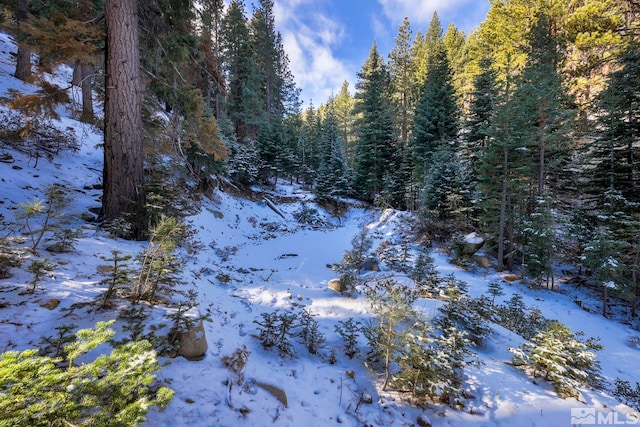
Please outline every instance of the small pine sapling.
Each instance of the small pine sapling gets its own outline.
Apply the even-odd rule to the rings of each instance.
[[[103,309],[111,307],[113,299],[121,289],[125,289],[131,286],[131,283],[134,272],[135,271],[128,268],[128,263],[132,257],[131,255],[121,255],[121,252],[117,250],[112,250],[112,258],[101,257],[103,260],[112,262],[112,266],[108,270],[108,276],[98,283],[101,285],[106,285],[107,289],[100,298],[99,308]]]
[[[56,225],[54,221],[62,216],[61,212],[70,201],[63,189],[60,185],[54,184],[48,187],[45,191],[45,201],[35,198],[29,203],[24,203],[19,206],[21,210],[17,215],[18,219],[24,221],[24,227],[31,241],[31,249],[34,253],[46,233],[51,231]]]
[[[255,320],[254,321],[258,326],[259,338],[264,348],[276,347],[282,357],[293,357],[295,354],[291,340],[295,336],[296,316],[294,313],[284,313],[277,310],[274,312],[261,314],[262,322]]]
[[[625,404],[633,407],[636,409],[640,409],[640,383],[636,382],[635,384],[635,388],[633,388],[630,382],[617,377],[614,382],[614,389],[611,391],[612,395]]]
[[[404,346],[405,337],[410,331],[408,326],[414,323],[416,315],[412,305],[416,298],[415,290],[392,279],[384,279],[374,282],[373,286],[369,285],[365,290],[365,294],[370,303],[373,313],[378,316],[377,321],[371,325],[376,330],[368,333],[367,337],[377,341],[370,341],[371,348],[382,360],[384,372],[384,380],[382,389],[386,391],[391,379],[391,368],[399,353]]]
[[[66,357],[64,351],[64,347],[75,340],[75,334],[71,332],[76,329],[78,325],[72,324],[64,324],[55,328],[57,335],[55,336],[42,337],[40,340],[41,348],[41,354],[55,358]]]
[[[363,329],[363,324],[359,321],[355,320],[351,317],[344,321],[339,321],[335,328],[336,332],[341,336],[344,344],[344,354],[351,359],[359,352],[358,341],[359,336]]]
[[[307,309],[303,309],[300,316],[299,324],[300,330],[297,334],[302,344],[306,347],[310,354],[317,354],[322,345],[326,342],[325,336],[319,329],[319,323]]]
[[[27,293],[34,293],[37,287],[43,278],[50,273],[55,269],[57,265],[53,263],[50,263],[48,257],[43,260],[34,259],[30,264],[27,269],[31,273],[33,274],[33,278],[31,282],[32,287]]]
[[[0,279],[5,279],[12,276],[11,269],[22,266],[23,258],[25,252],[23,249],[14,247],[13,244],[22,240],[15,237],[2,237],[0,240]]]
[[[174,291],[174,287],[178,282],[178,275],[181,270],[181,265],[174,253],[177,243],[185,234],[185,225],[174,218],[163,217],[152,231],[147,249],[139,255],[141,265],[139,277],[133,288],[133,298],[136,303],[141,300],[154,301],[158,292],[163,291],[170,296]]]
[[[440,284],[442,280],[433,263],[433,259],[427,251],[423,250],[419,254],[411,271],[410,276],[414,281],[420,292],[421,296],[426,297],[438,297],[440,290]]]
[[[491,300],[491,306],[495,305],[495,301],[496,297],[498,297],[504,295],[504,292],[501,285],[497,282],[490,282],[488,286],[487,292],[491,295],[492,299]]]

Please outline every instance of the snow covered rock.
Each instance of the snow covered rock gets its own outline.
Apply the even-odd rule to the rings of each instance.
[[[191,361],[197,361],[201,360],[205,357],[208,347],[206,335],[202,319],[198,324],[193,326],[189,329],[178,334],[178,338],[179,350],[178,354]]]
[[[472,232],[464,236],[463,243],[461,251],[463,256],[469,256],[473,255],[483,246],[485,242],[483,238],[476,233]]]
[[[338,278],[336,278],[330,280],[327,285],[329,289],[331,289],[337,292],[342,293],[346,291],[346,287],[342,281]]]

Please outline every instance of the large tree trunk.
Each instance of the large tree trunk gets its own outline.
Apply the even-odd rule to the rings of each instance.
[[[15,71],[14,76],[21,80],[26,81],[32,76],[31,59],[31,50],[24,44],[23,39],[25,35],[23,29],[24,25],[23,22],[27,20],[28,7],[29,1],[27,0],[18,0],[17,7],[16,19],[18,27],[18,46]]]
[[[131,223],[132,238],[142,238],[147,230],[144,212],[144,166],[141,111],[141,84],[139,72],[138,0],[105,0],[106,44],[106,98],[105,103],[103,193],[101,218],[107,222],[124,216]]]
[[[94,120],[93,97],[92,88],[93,90],[92,77],[93,69],[91,65],[78,60],[77,60],[74,66],[72,78],[72,84],[81,88],[82,100],[82,111],[80,121],[87,123],[92,123]]]
[[[87,123],[92,123],[94,119],[93,98],[93,68],[90,64],[82,63],[80,65],[82,101],[82,108],[81,121]]]

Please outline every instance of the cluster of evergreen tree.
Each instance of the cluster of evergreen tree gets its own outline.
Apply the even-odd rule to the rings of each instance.
[[[144,209],[143,143],[147,153],[173,154],[204,189],[214,173],[226,173],[240,182],[277,184],[279,179],[295,180],[309,186],[324,202],[346,196],[421,213],[428,222],[454,230],[471,227],[484,231],[496,253],[499,269],[517,267],[538,283],[550,282],[553,262],[564,257],[581,263],[602,287],[604,301],[611,289],[637,306],[640,259],[639,174],[640,93],[638,36],[640,7],[631,0],[511,0],[492,2],[485,21],[468,36],[451,24],[444,30],[436,12],[426,31],[413,34],[408,17],[400,24],[393,48],[385,60],[374,43],[358,75],[353,95],[346,81],[338,93],[317,108],[311,104],[303,111],[275,21],[273,0],[258,0],[249,17],[244,1],[167,0],[152,3],[126,0],[134,20],[129,26],[119,26],[112,0],[82,2],[29,0],[3,1],[3,26],[14,34],[19,44],[15,77],[33,80],[30,52],[39,53],[38,70],[63,62],[75,65],[76,83],[84,89],[82,119],[94,120],[90,92],[105,93],[105,158],[103,219],[112,220],[126,214],[137,224],[138,236],[150,227]],[[145,54],[125,56],[128,62],[140,61],[142,72],[122,96],[133,118],[122,125],[114,116],[120,113],[118,89],[127,87],[110,65],[132,51]],[[118,164],[118,149],[127,149],[135,161],[128,165]],[[165,119],[158,120],[157,110],[165,110]],[[114,180],[131,177],[123,186]]]

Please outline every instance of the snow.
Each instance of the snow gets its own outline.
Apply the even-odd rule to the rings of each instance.
[[[581,389],[583,401],[559,398],[549,383],[529,377],[506,362],[512,360],[507,348],[522,345],[524,339],[499,325],[491,325],[492,332],[485,347],[477,350],[481,365],[466,369],[465,387],[470,397],[461,411],[435,403],[424,408],[414,407],[393,391],[380,392],[380,377],[367,367],[362,354],[350,359],[341,353],[342,342],[334,327],[350,317],[366,322],[371,316],[367,300],[360,294],[342,295],[327,288],[327,282],[337,276],[327,265],[339,262],[354,236],[364,229],[374,238],[374,249],[383,241],[398,240],[405,234],[409,213],[353,207],[341,218],[334,218],[312,203],[313,197],[296,186],[281,185],[268,193],[284,219],[263,201],[253,201],[217,191],[212,200],[205,200],[199,213],[185,218],[201,247],[192,254],[181,248],[184,259],[182,287],[198,291],[199,312],[211,316],[205,325],[209,348],[203,361],[161,358],[165,366],[158,374],[177,394],[164,412],[152,407],[145,426],[289,426],[364,425],[387,426],[415,425],[419,417],[435,426],[569,426],[573,408],[617,411],[616,419],[634,421],[637,413],[601,390]],[[70,118],[66,110],[57,126],[73,128],[82,143],[79,152],[61,154],[50,162],[42,159],[36,164],[29,157],[0,144],[0,154],[10,153],[15,163],[0,163],[0,213],[4,218],[2,236],[17,230],[5,225],[13,223],[20,204],[42,196],[48,184],[59,183],[75,198],[65,212],[69,224],[83,232],[71,254],[49,254],[41,248],[40,255],[56,263],[55,271],[40,284],[33,295],[23,293],[32,277],[25,269],[12,269],[13,277],[0,280],[0,351],[36,348],[41,338],[55,335],[57,326],[71,323],[82,329],[117,317],[117,309],[100,311],[71,307],[75,303],[91,301],[103,292],[99,270],[114,249],[132,256],[144,250],[146,243],[113,239],[94,224],[84,221],[80,216],[100,204],[100,190],[94,189],[102,177],[101,133]],[[624,323],[579,308],[573,300],[589,298],[566,285],[562,292],[530,288],[524,283],[503,281],[503,274],[490,270],[464,271],[452,265],[444,254],[433,251],[434,261],[442,275],[451,274],[468,283],[471,297],[485,294],[489,282],[501,282],[505,294],[496,301],[505,302],[516,292],[521,293],[526,307],[538,307],[546,317],[560,320],[572,329],[600,338],[605,350],[598,353],[604,378],[612,382],[617,376],[633,383],[640,380],[640,351],[627,344],[627,338],[639,334]],[[328,340],[317,356],[295,343],[296,357],[283,359],[275,351],[264,349],[256,338],[259,315],[279,309],[298,314],[304,306],[313,315]],[[0,33],[0,96],[10,88],[31,92],[34,88],[11,78],[14,47],[9,37]],[[235,376],[220,360],[245,345],[249,353],[242,384],[235,383]],[[293,216],[304,204],[317,208],[325,227],[314,227],[296,222]],[[415,304],[426,317],[434,316],[441,301],[419,299]],[[166,323],[169,310],[157,305],[147,323]],[[56,297],[62,303],[52,311],[39,305]],[[287,406],[268,387],[278,387],[286,392]],[[121,319],[116,321],[117,339],[126,336]],[[70,71],[63,68],[52,80],[68,78]],[[336,349],[337,362],[332,365],[328,361],[331,348]],[[361,403],[362,396],[372,396],[372,403]]]

